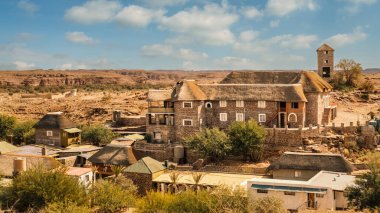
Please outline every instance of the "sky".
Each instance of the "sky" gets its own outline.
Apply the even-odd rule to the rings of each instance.
[[[53,0],[0,0],[0,70],[53,69],[175,69],[187,70],[290,69],[316,70],[316,49],[325,42],[331,45],[335,50],[335,63],[342,58],[353,59],[362,64],[363,68],[380,68],[380,4],[378,0],[227,0],[216,1],[196,0]]]

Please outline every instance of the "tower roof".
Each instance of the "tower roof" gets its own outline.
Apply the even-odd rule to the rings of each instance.
[[[318,51],[326,51],[326,50],[330,51],[334,51],[334,49],[330,46],[327,44],[325,43],[321,45],[317,50]]]

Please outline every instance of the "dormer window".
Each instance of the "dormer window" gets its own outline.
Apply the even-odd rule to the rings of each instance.
[[[192,108],[192,102],[183,102],[183,108]]]
[[[265,108],[266,106],[266,102],[264,101],[258,101],[258,108]]]
[[[236,101],[236,107],[244,107],[244,101],[238,100],[240,101]]]
[[[223,100],[222,99],[219,103],[220,107],[227,107],[227,101]]]

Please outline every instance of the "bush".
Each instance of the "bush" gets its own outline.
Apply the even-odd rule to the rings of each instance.
[[[30,144],[34,143],[35,139],[35,131],[33,127],[36,122],[34,121],[28,121],[24,122],[17,122],[14,127],[12,131],[14,136],[13,137],[13,141],[18,144],[22,144],[22,143],[26,144]]]
[[[375,88],[374,84],[370,81],[366,80],[368,81],[364,81],[366,82],[362,83],[361,88],[362,89],[367,92],[372,92],[376,89]]]
[[[88,142],[98,146],[101,145],[105,145],[109,143],[115,138],[118,136],[116,134],[112,132],[112,130],[108,128],[103,125],[97,124],[98,125],[94,125],[84,126],[82,129],[82,139],[84,142]]]
[[[209,157],[213,161],[217,162],[222,160],[232,151],[232,147],[225,132],[222,131],[217,128],[209,129],[206,128],[195,134],[185,139],[185,144],[191,149],[195,150],[200,153],[205,157]]]
[[[249,210],[250,212],[261,213],[284,213],[288,212],[284,209],[283,205],[283,201],[278,198],[274,197],[268,197],[270,196],[266,197],[255,199],[249,202]]]
[[[37,209],[37,210],[43,208],[50,203],[56,203],[60,202],[67,203],[74,203],[79,206],[87,204],[87,198],[84,186],[79,183],[77,179],[66,175],[66,169],[62,167],[59,167],[53,170],[47,170],[43,165],[37,165],[33,168],[30,168],[26,171],[21,173],[20,175],[13,179],[11,186],[5,188],[2,197],[0,199],[9,206],[13,206],[18,211],[23,212],[30,208]]]
[[[90,195],[93,208],[94,207],[100,212],[115,212],[130,208],[135,202],[136,188],[133,184],[129,179],[118,178],[114,180],[101,180],[97,181],[95,185],[90,189]]]
[[[266,131],[263,127],[259,126],[257,122],[253,119],[246,122],[237,121],[231,124],[228,130],[229,138],[233,147],[233,152],[238,155],[243,154],[246,161],[249,156],[249,160],[257,161],[261,160],[263,148],[263,144],[265,140]]]
[[[11,134],[11,131],[14,127],[16,123],[16,118],[13,116],[6,115],[4,114],[0,114],[0,137],[1,139],[5,139],[10,132]]]

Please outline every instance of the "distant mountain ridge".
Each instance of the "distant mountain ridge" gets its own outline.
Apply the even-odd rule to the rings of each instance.
[[[366,68],[368,69],[364,69],[363,72],[366,73],[380,73],[380,68]]]

